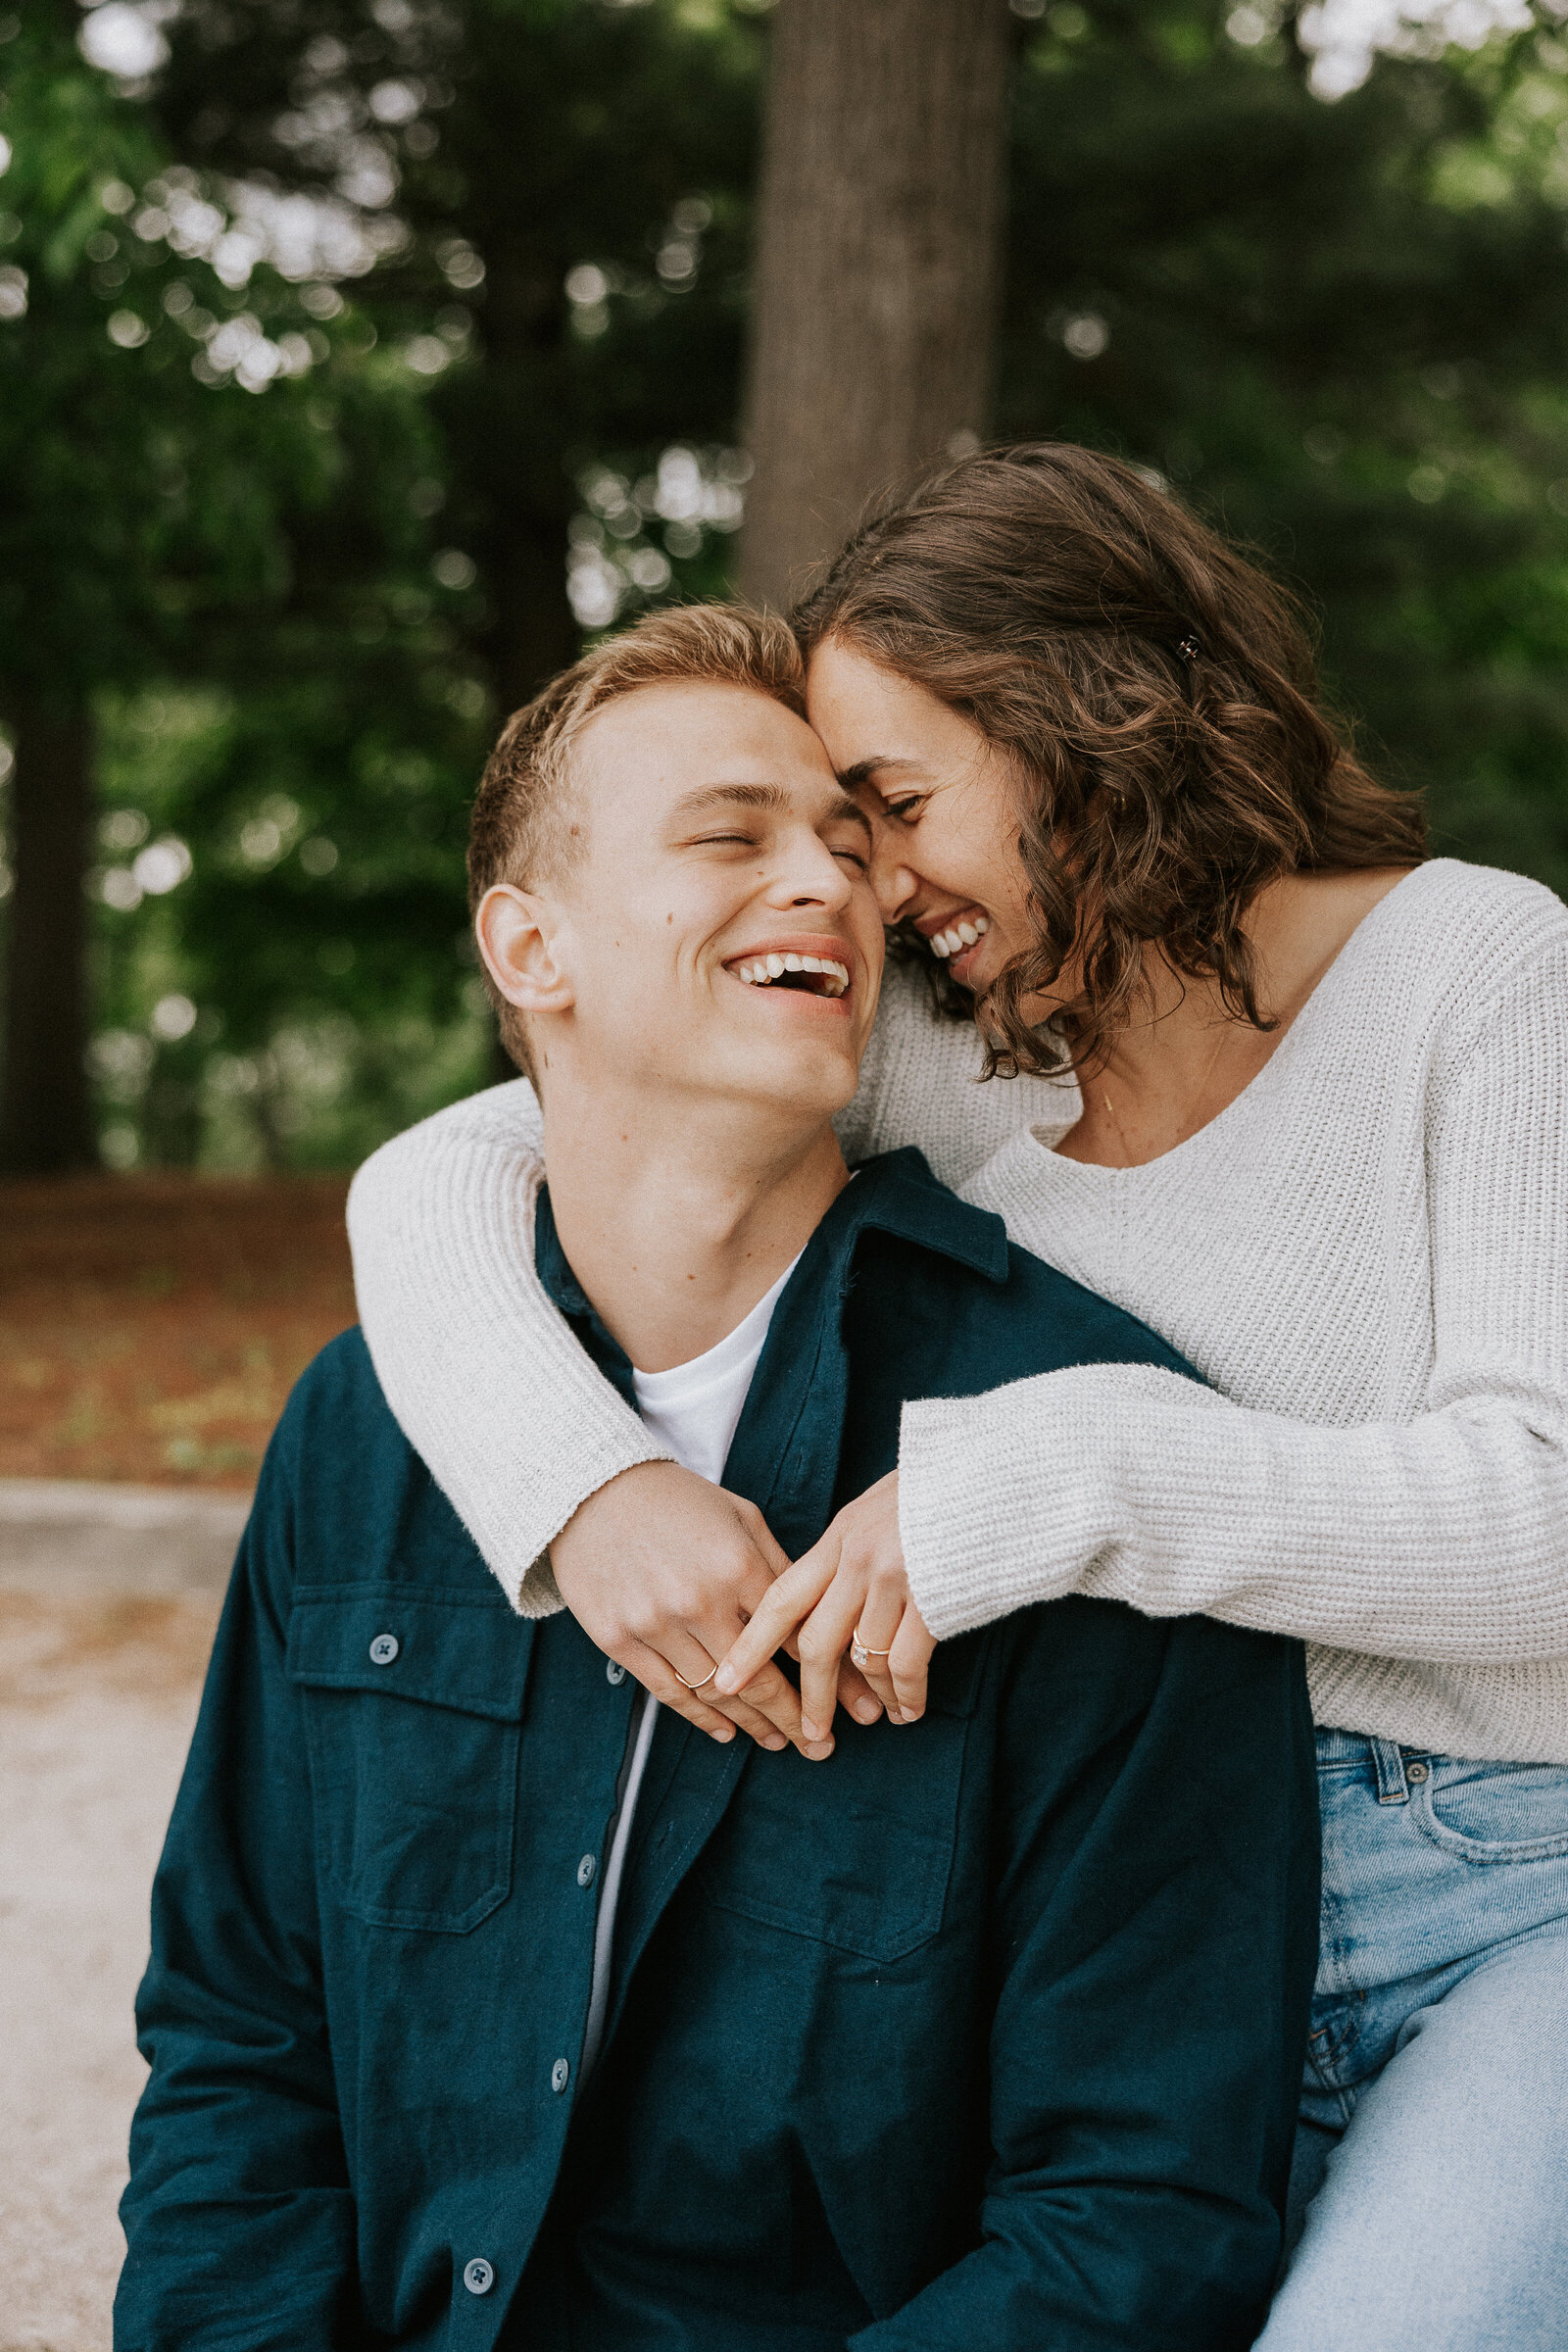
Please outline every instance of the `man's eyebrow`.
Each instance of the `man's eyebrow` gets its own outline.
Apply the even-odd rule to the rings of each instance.
[[[768,813],[775,813],[788,809],[790,797],[783,787],[775,784],[715,783],[699,788],[685,795],[672,806],[671,816],[681,818],[725,806],[747,807]]]
[[[793,797],[782,785],[735,783],[704,786],[680,798],[670,812],[677,822],[722,807],[752,808],[765,813],[786,813],[795,806]],[[823,821],[853,821],[869,836],[871,828],[868,819],[847,790],[841,790],[826,812]]]
[[[845,789],[837,799],[834,806],[828,812],[829,820],[854,821],[870,841],[872,833],[870,820],[858,803]]]

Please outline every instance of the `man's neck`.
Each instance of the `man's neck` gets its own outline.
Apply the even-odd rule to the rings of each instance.
[[[688,1361],[711,1348],[739,1324],[798,1256],[849,1177],[835,1136],[827,1122],[808,1130],[757,1120],[752,1105],[715,1103],[694,1111],[592,1100],[558,1083],[548,1086],[544,1105],[545,1153],[552,1208],[564,1256],[605,1324],[638,1369],[655,1373]]]

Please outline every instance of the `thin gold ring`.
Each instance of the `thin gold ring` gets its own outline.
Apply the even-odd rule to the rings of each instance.
[[[671,1671],[689,1691],[698,1691],[707,1687],[714,1678],[718,1669],[717,1663],[713,1663],[707,1677],[696,1683],[689,1682],[671,1666]]]
[[[850,1654],[853,1663],[858,1668],[862,1668],[868,1664],[871,1658],[884,1658],[890,1655],[891,1648],[884,1650],[872,1649],[864,1642],[858,1627],[853,1635]]]

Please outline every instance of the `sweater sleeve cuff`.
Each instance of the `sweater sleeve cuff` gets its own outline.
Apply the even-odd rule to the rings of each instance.
[[[500,1574],[499,1579],[515,1613],[525,1619],[542,1619],[562,1612],[565,1605],[555,1577],[552,1556],[547,1548],[528,1566],[518,1582],[514,1575]]]
[[[1139,1421],[1167,1402],[1198,1413],[1222,1404],[1213,1394],[1163,1368],[1126,1364],[1086,1366],[1040,1374],[977,1396],[907,1401],[902,1413],[899,1478],[901,1537],[911,1593],[931,1634],[944,1640],[1032,1604],[1098,1588],[1096,1571],[1124,1541],[1128,1516],[1126,1487]]]
[[[1022,1561],[1014,1557],[1022,1496],[1016,1492],[1018,1463],[1001,1435],[1000,1393],[979,1397],[906,1401],[902,1412],[899,1474],[900,1532],[912,1597],[931,1634],[942,1641],[1071,1589],[1071,1570],[1046,1581],[1019,1576],[1032,1547],[1024,1545]],[[1042,1480],[1034,1480],[1032,1517],[1039,1521]],[[1003,1527],[1011,1529],[1014,1541],[1003,1544],[996,1540]],[[1040,1563],[1051,1545],[1040,1545]]]

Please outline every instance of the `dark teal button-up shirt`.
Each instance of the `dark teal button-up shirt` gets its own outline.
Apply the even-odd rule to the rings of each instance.
[[[1316,1797],[1302,1663],[1295,1645],[1199,1620],[1157,1622],[1079,1598],[1026,1611],[938,1650],[928,1715],[915,1727],[841,1725],[830,1764],[718,1745],[661,1718],[622,1886],[608,2034],[591,2083],[578,2084],[601,1856],[633,1698],[571,1620],[517,1621],[383,1401],[360,1335],[347,1333],[305,1374],[272,1442],[238,1562],[154,1896],[153,1956],[137,2009],[151,2079],[135,2119],[115,2342],[122,2352],[326,2352],[327,2346],[525,2346],[540,2352],[1038,2351],[1221,2352],[1251,2340],[1273,2273],[1315,1948]],[[725,1473],[795,1553],[896,1457],[899,1405],[1087,1360],[1181,1364],[1152,1333],[1008,1245],[999,1221],[958,1202],[906,1152],[865,1167],[826,1215],[779,1302]],[[564,1265],[547,1214],[540,1221],[540,1272],[612,1378],[628,1372]]]

